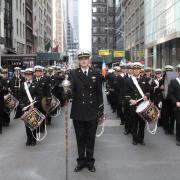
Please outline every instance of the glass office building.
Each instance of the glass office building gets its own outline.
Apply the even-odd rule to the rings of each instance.
[[[152,65],[155,67],[161,67],[165,65],[170,64],[175,65],[180,63],[180,0],[145,0],[144,6],[145,8],[145,56],[146,62],[148,65]]]

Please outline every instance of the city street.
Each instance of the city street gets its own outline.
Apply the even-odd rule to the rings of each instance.
[[[175,144],[175,138],[172,136],[164,136],[162,129],[159,129],[157,135],[154,136],[147,133],[145,138],[146,146],[133,146],[131,143],[131,137],[123,135],[123,127],[119,126],[120,122],[116,117],[114,113],[113,115],[108,105],[106,103],[106,110],[107,118],[105,132],[103,136],[98,139],[97,138],[95,152],[97,173],[91,173],[86,169],[78,173],[73,172],[76,162],[77,153],[76,146],[76,142],[74,136],[73,128],[70,121],[69,128],[70,126],[69,157],[69,180],[139,180],[143,179],[148,180],[179,180],[180,155],[179,157],[180,149]],[[65,180],[65,156],[64,143],[65,145],[64,136],[64,121],[62,116],[53,120],[52,125],[48,129],[48,134],[45,140],[34,147],[26,147],[25,145],[26,139],[24,126],[22,120],[13,120],[9,128],[4,128],[3,134],[0,138],[0,180]]]

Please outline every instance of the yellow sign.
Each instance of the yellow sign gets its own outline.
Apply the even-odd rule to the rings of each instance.
[[[144,57],[144,51],[134,51],[134,56],[137,57]]]
[[[100,50],[98,52],[100,57],[101,56],[109,56],[110,55],[110,51],[108,50]]]
[[[125,57],[125,51],[114,51],[114,57]]]

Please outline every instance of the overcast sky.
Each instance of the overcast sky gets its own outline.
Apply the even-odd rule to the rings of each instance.
[[[79,0],[79,30],[80,45],[80,49],[86,49],[90,51],[91,51],[91,1],[93,0]]]

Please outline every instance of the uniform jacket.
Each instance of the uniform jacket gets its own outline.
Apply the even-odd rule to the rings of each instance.
[[[180,108],[177,108],[176,106],[176,102],[180,102],[180,85],[176,79],[173,80],[172,79],[168,88],[168,94],[167,98],[170,100],[173,105],[175,110],[180,110]]]
[[[70,76],[72,95],[72,104],[71,113],[70,117],[75,120],[84,121],[88,121],[97,120],[103,113],[103,103],[102,84],[101,77],[100,73],[96,70],[89,68],[88,76],[85,76],[80,68],[73,70],[70,72]]]
[[[130,78],[126,79],[126,87],[125,92],[126,96],[130,96],[132,98],[130,99],[137,100],[139,99],[142,98],[138,90],[133,82],[134,81]],[[138,81],[139,85],[141,88],[144,94],[145,95],[149,96],[150,89],[150,87],[151,89],[150,84],[146,83],[142,77],[140,77]]]

